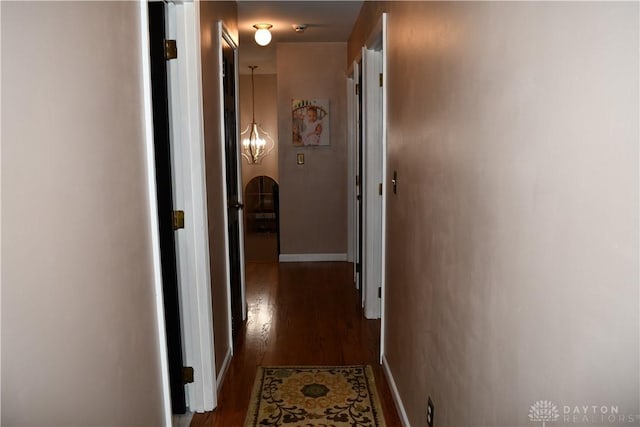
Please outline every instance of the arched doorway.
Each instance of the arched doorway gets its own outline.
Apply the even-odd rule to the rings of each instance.
[[[278,183],[272,178],[264,175],[255,177],[249,181],[245,188],[245,259],[249,261],[266,262],[272,261],[277,262],[279,253],[279,188]]]

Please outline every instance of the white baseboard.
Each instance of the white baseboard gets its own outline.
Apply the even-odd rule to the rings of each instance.
[[[228,348],[222,365],[220,371],[216,377],[217,383],[217,390],[220,391],[222,385],[230,364],[232,356],[232,352],[231,348]]]
[[[391,389],[392,394],[396,407],[402,423],[403,427],[411,427],[404,406],[400,397],[398,389],[392,374],[385,355],[383,355],[382,358],[383,369],[387,380],[387,382]]]
[[[312,253],[308,254],[279,254],[279,262],[328,262],[343,261],[347,261],[347,253],[330,253],[326,254],[316,253]]]

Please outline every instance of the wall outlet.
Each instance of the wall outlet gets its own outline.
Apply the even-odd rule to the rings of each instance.
[[[427,412],[427,421],[428,427],[433,427],[434,425],[434,405],[430,397],[428,397]]]

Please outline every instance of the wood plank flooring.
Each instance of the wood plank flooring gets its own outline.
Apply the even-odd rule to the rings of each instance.
[[[376,383],[387,425],[392,427],[401,425],[389,388],[379,363],[379,344],[380,320],[366,320],[362,314],[358,293],[353,284],[352,263],[272,263],[247,263],[246,272],[247,287],[248,319],[238,336],[235,353],[218,397],[218,407],[215,411],[194,415],[190,427],[242,427],[244,421],[257,366],[282,365],[320,365],[371,364],[374,370]]]
[[[246,231],[244,240],[245,260],[248,262],[278,262],[277,243],[277,233],[257,233]]]

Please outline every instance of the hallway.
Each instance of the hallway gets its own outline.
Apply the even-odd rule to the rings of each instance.
[[[248,319],[237,340],[234,355],[219,395],[219,405],[215,411],[202,414],[194,414],[191,427],[237,427],[243,425],[252,385],[257,366],[286,365],[331,365],[370,364],[374,369],[376,383],[387,425],[391,427],[400,425],[392,397],[378,361],[380,320],[366,320],[361,313],[358,294],[352,284],[352,268],[350,263],[246,263]]]

